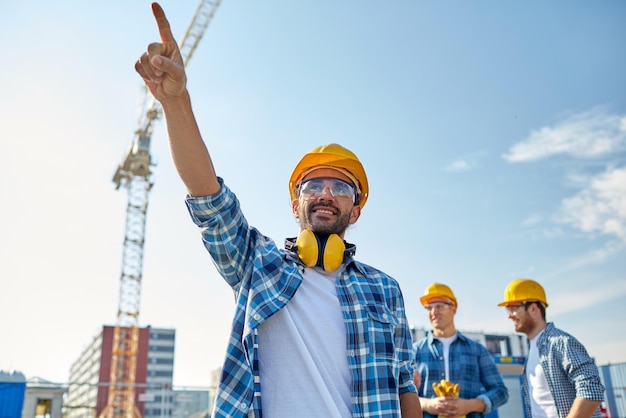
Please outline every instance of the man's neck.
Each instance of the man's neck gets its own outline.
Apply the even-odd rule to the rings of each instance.
[[[527,333],[527,338],[530,340],[534,339],[539,333],[545,329],[546,325],[547,325],[545,321],[541,320],[536,323],[532,330]]]
[[[452,326],[442,329],[435,328],[433,329],[433,333],[434,337],[441,338],[446,338],[454,336],[456,333],[456,329]]]

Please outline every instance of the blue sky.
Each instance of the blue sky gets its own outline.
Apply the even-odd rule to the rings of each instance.
[[[626,49],[626,3],[619,1],[416,1],[270,2],[224,0],[188,67],[189,85],[199,123],[219,173],[239,197],[250,222],[277,242],[298,232],[290,211],[287,183],[291,170],[302,154],[320,143],[338,142],[357,152],[368,173],[372,193],[358,223],[348,232],[347,239],[357,245],[357,258],[393,275],[403,287],[409,321],[417,327],[429,326],[417,299],[434,280],[450,284],[460,303],[456,324],[460,330],[506,333],[514,331],[502,308],[496,307],[509,280],[525,276],[543,283],[549,299],[548,319],[580,339],[600,364],[626,362]],[[3,150],[0,154],[0,331],[0,367],[59,382],[68,380],[70,365],[103,324],[114,324],[116,319],[127,194],[110,181],[136,129],[144,90],[132,66],[148,43],[159,40],[148,2],[0,2],[0,38],[5,41],[0,76],[3,83],[0,105]],[[185,190],[172,167],[162,120],[153,133],[154,183],[148,209],[140,324],[178,329],[174,382],[181,386],[208,386],[210,371],[221,366],[234,304],[231,291],[216,273],[183,204]],[[197,1],[162,1],[175,35],[181,39],[197,7]]]

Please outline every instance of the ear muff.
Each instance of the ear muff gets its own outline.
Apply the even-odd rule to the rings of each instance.
[[[318,263],[319,251],[319,247],[317,238],[314,233],[310,230],[302,230],[296,240],[296,247],[299,258],[303,261],[303,263],[309,267],[314,267]]]
[[[297,236],[296,243],[298,255],[302,262],[309,267],[313,267],[318,266],[329,272],[335,271],[343,263],[346,246],[342,238],[338,234],[323,235],[319,235],[310,230],[304,230]]]
[[[346,247],[343,239],[336,234],[332,234],[328,236],[322,252],[323,258],[323,267],[325,271],[331,272],[338,269],[344,260],[344,254]]]

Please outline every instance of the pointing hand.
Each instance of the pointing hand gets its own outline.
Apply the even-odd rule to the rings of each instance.
[[[159,32],[161,39],[161,43],[151,43],[135,64],[135,69],[143,79],[152,94],[157,100],[161,101],[169,97],[182,95],[186,89],[186,75],[183,60],[178,46],[172,34],[169,23],[161,6],[156,2],[152,4],[152,11],[157,23]]]

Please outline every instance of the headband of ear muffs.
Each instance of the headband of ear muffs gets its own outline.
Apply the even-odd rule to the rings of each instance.
[[[286,240],[286,248],[291,251],[295,250],[302,261],[306,266],[311,267],[319,266],[328,272],[336,271],[342,263],[349,257],[354,255],[355,251],[354,245],[350,245],[348,249],[343,239],[338,234],[317,234],[310,230],[306,229],[301,231],[295,241],[295,249],[293,240]]]

